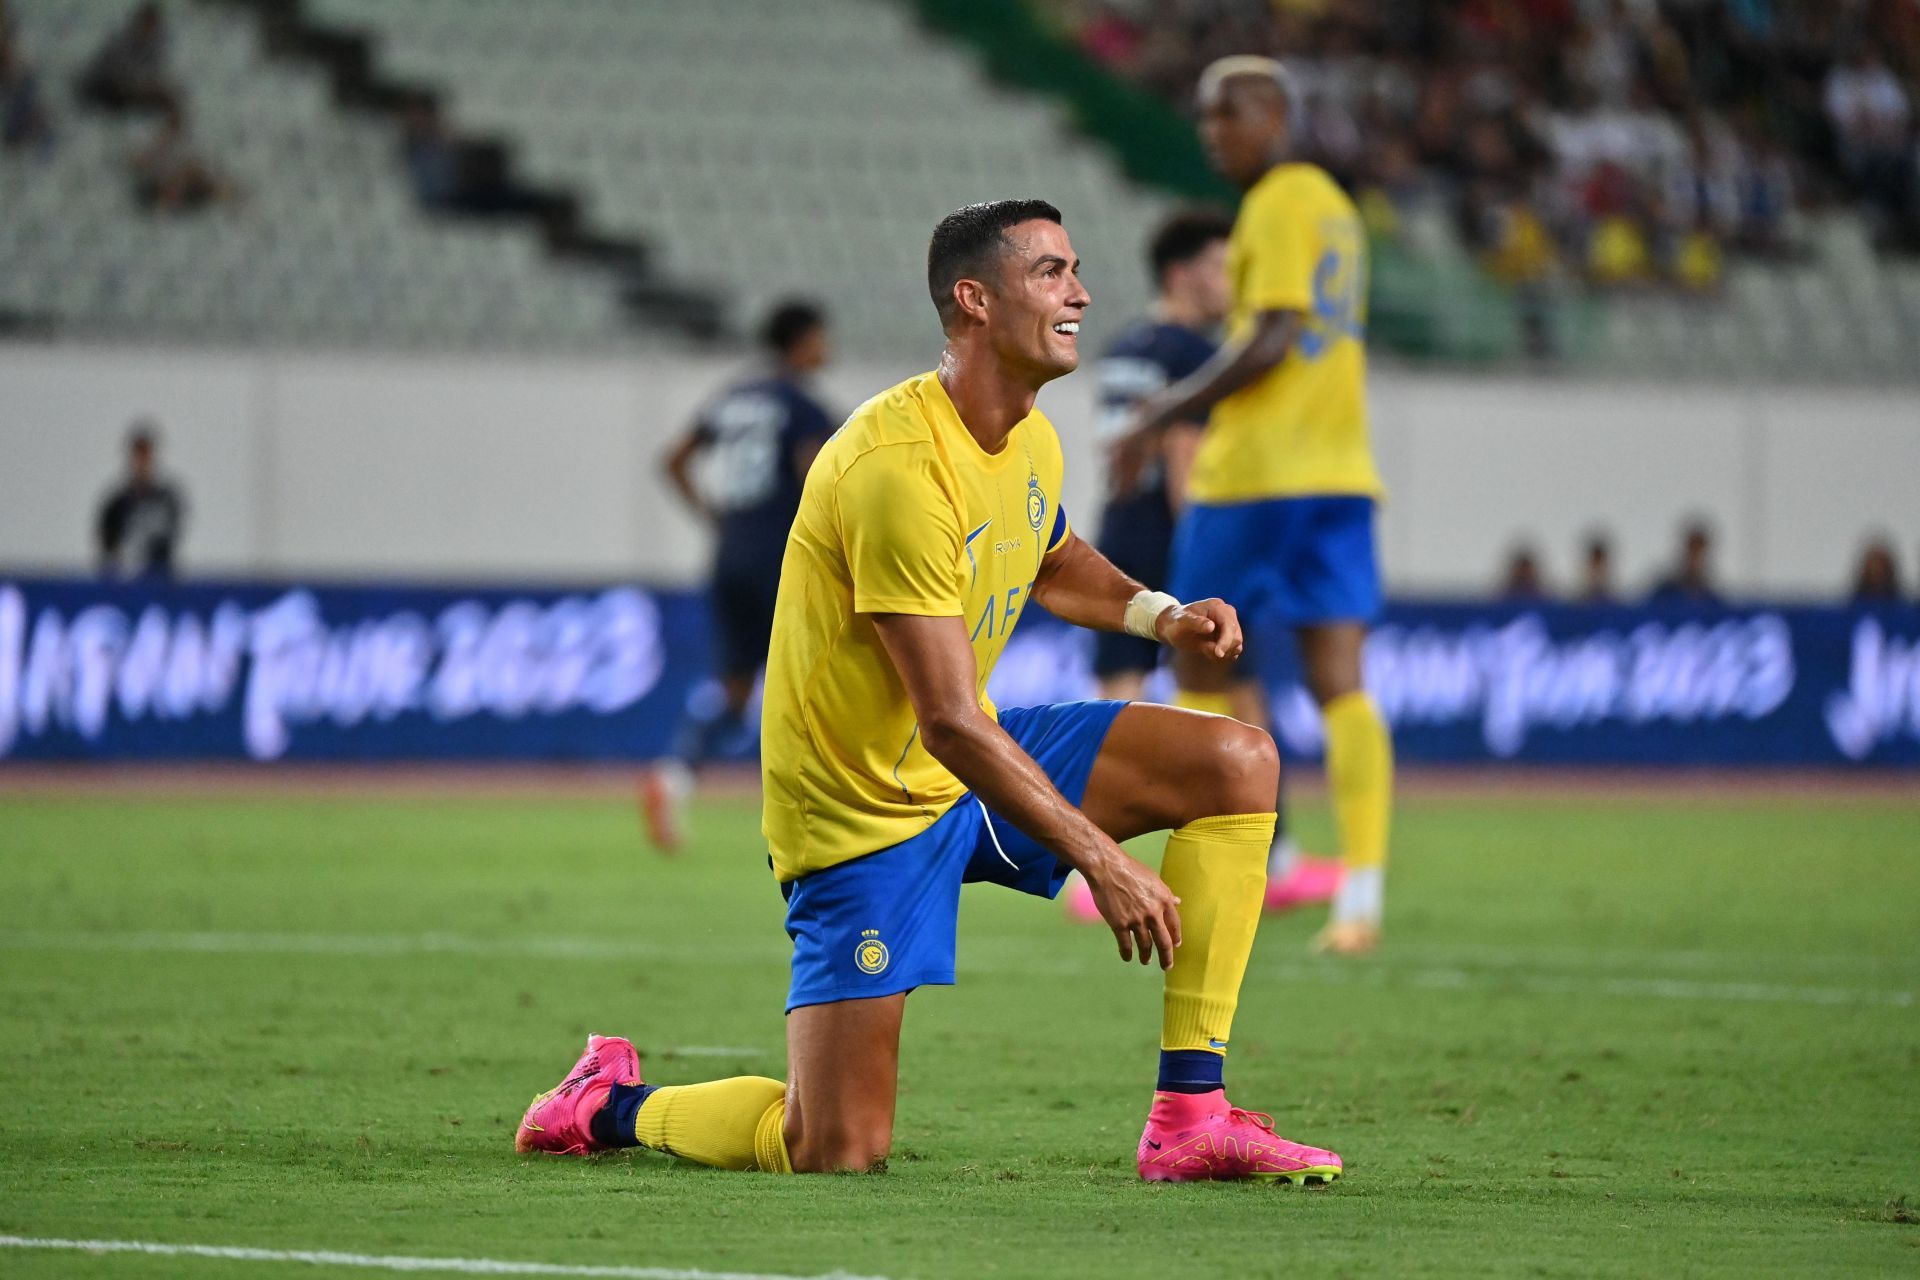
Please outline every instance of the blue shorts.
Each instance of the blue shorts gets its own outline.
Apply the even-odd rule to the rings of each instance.
[[[1175,531],[1169,591],[1184,602],[1218,596],[1237,608],[1246,626],[1296,626],[1339,621],[1369,621],[1378,615],[1382,602],[1375,550],[1374,499],[1362,496],[1311,496],[1219,505],[1191,504]]]
[[[953,984],[959,892],[963,882],[986,881],[1051,899],[1069,874],[1054,856],[968,794],[959,799],[933,825],[907,841],[795,879],[781,887],[789,900],[785,926],[795,945],[788,1008],[896,994],[923,985]],[[1001,710],[998,721],[1071,803],[1081,804],[1094,761],[1114,720],[1126,703],[1088,701]]]

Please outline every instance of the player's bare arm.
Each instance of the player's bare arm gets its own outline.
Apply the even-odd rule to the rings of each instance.
[[[1180,423],[1203,422],[1213,405],[1256,382],[1281,364],[1298,340],[1306,321],[1298,310],[1262,311],[1255,316],[1252,330],[1238,341],[1230,342],[1190,376],[1141,404],[1132,430],[1114,443],[1114,466],[1135,469],[1168,429]]]
[[[1178,421],[1157,432],[1157,451],[1166,470],[1169,498],[1177,510],[1183,499],[1184,486],[1206,422],[1202,421]],[[1156,451],[1156,441],[1144,438],[1137,448],[1113,448],[1109,458],[1108,475],[1111,498],[1125,498],[1139,489],[1147,465]],[[1115,440],[1114,445],[1119,445],[1127,438],[1123,435]]]
[[[1176,424],[1163,433],[1162,450],[1169,504],[1177,516],[1186,506],[1188,482],[1204,429],[1204,424],[1183,423]]]
[[[927,751],[984,803],[1087,878],[1103,916],[1115,934],[1121,958],[1148,963],[1157,952],[1162,969],[1171,967],[1181,936],[1176,900],[1157,875],[1127,854],[1056,789],[1043,771],[978,704],[975,660],[964,622],[956,616],[874,615],[876,630],[907,691]]]
[[[676,493],[687,507],[700,516],[711,519],[714,513],[693,482],[692,464],[704,446],[697,428],[690,428],[680,438],[662,461],[662,469]]]
[[[1097,630],[1123,631],[1128,605],[1147,588],[1112,564],[1106,557],[1076,534],[1070,533],[1060,546],[1046,556],[1035,579],[1032,594],[1050,612],[1072,624]],[[1209,599],[1186,604],[1170,603],[1153,618],[1154,638],[1178,651],[1199,653],[1212,659],[1228,661],[1238,658],[1244,643],[1236,610],[1220,599]]]

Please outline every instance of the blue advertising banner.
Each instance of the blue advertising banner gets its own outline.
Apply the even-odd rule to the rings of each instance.
[[[697,596],[618,587],[574,591],[428,587],[98,583],[0,578],[0,759],[203,759],[308,760],[647,759],[664,752],[684,702],[707,668],[706,613]]]
[[[666,750],[682,707],[707,680],[706,604],[697,593],[616,586],[583,590],[267,584],[129,584],[0,577],[0,760],[646,760]],[[1684,609],[1395,603],[1367,642],[1366,679],[1394,728],[1398,756],[1410,762],[1619,764],[1920,766],[1920,609],[1724,608]],[[1034,610],[1008,648],[990,688],[1002,706],[1092,696],[1091,637]],[[1274,730],[1290,758],[1319,754],[1319,716],[1293,678],[1290,653],[1272,644],[1250,658],[1274,692]]]
[[[1392,726],[1397,757],[1412,762],[1613,765],[1920,765],[1920,608],[1654,608],[1394,602],[1366,641],[1364,679]],[[1003,657],[993,690],[1004,706],[1032,700],[1035,695],[1092,696],[1091,645],[1086,635],[1035,613]],[[1258,638],[1246,659],[1272,692],[1274,733],[1288,758],[1317,758],[1323,745],[1318,712],[1297,680],[1290,646]],[[1155,697],[1172,692],[1162,672],[1148,688]]]

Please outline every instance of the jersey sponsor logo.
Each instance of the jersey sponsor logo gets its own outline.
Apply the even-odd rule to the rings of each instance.
[[[1003,636],[1011,631],[1021,609],[1022,596],[1031,590],[1031,583],[1014,585],[1007,590],[1003,598],[997,594],[989,596],[970,636],[970,640],[978,640],[984,634],[988,639],[998,634]]]
[[[865,974],[878,975],[884,972],[890,963],[890,954],[887,947],[879,938],[878,930],[863,930],[855,951],[855,964]]]

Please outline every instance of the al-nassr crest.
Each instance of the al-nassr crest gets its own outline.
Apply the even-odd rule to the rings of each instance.
[[[889,951],[878,935],[878,930],[863,930],[856,948],[855,963],[862,972],[871,975],[878,975],[886,969],[890,960]]]
[[[1047,509],[1047,499],[1041,487],[1036,473],[1030,471],[1028,483],[1028,493],[1027,502],[1030,525],[1037,532],[1042,529]]]

